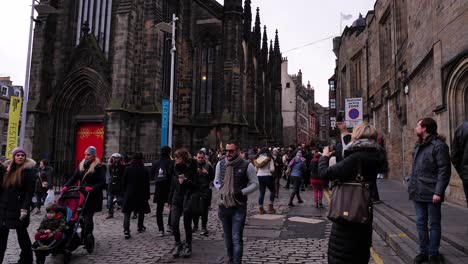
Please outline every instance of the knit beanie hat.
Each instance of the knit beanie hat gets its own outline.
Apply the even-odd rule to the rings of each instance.
[[[15,148],[12,152],[13,157],[17,154],[19,153],[23,153],[26,157],[26,152],[23,148],[19,147]]]
[[[97,156],[97,152],[95,147],[93,146],[89,146],[85,151],[85,153],[90,154],[95,157]]]

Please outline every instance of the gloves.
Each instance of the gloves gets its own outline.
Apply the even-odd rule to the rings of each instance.
[[[66,187],[65,185],[62,189],[62,192],[66,192],[68,189],[67,185]]]
[[[85,189],[86,192],[90,192],[93,191],[93,188],[88,186],[86,186]]]
[[[20,221],[22,221],[27,217],[28,213],[29,212],[25,209],[21,209],[20,218],[19,217]]]

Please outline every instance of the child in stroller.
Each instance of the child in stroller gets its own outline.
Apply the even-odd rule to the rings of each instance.
[[[56,244],[62,237],[65,230],[65,218],[59,210],[57,204],[53,203],[48,205],[46,209],[47,214],[42,221],[39,228],[37,233],[35,234],[35,238],[40,248],[41,247],[51,247]]]

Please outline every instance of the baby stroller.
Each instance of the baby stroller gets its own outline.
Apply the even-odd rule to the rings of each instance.
[[[35,241],[32,246],[32,250],[35,252],[37,264],[45,263],[46,256],[50,254],[56,255],[63,252],[64,258],[64,264],[70,263],[71,257],[71,252],[83,244],[88,253],[92,253],[95,245],[95,240],[93,235],[91,234],[84,236],[86,227],[83,215],[89,195],[89,193],[84,191],[83,187],[76,186],[70,188],[62,193],[56,202],[61,207],[60,212],[64,217],[66,221],[66,229],[59,241],[53,242],[49,245],[41,245],[40,241]]]

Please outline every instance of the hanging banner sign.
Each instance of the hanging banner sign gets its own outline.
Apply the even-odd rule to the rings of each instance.
[[[12,150],[18,146],[18,129],[20,120],[20,116],[22,107],[22,97],[11,96],[10,99],[9,118],[8,123],[7,140],[7,144],[5,156],[8,159],[12,158]]]
[[[162,99],[162,105],[161,124],[161,147],[167,146],[168,144],[168,133],[169,121],[170,103],[168,99]]]
[[[363,111],[362,102],[363,102],[362,98],[347,98],[349,99],[345,99],[345,115],[346,127],[351,128],[363,121]]]

